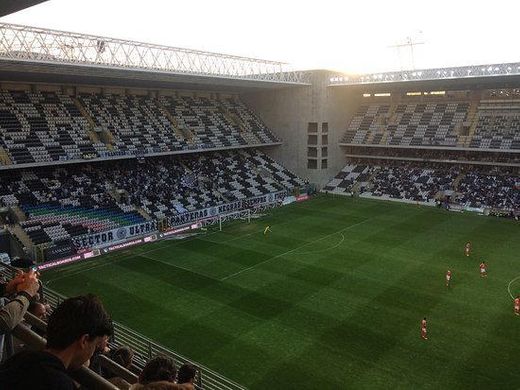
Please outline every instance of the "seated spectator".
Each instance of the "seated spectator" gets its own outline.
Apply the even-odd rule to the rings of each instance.
[[[178,384],[182,384],[189,383],[193,385],[196,374],[196,368],[192,364],[186,363],[180,367],[178,373],[177,382]]]
[[[31,301],[27,310],[28,313],[30,313],[40,320],[45,321],[47,320],[47,306],[41,302],[38,298],[40,294],[36,294]],[[22,323],[29,328],[39,336],[45,338],[45,330],[36,326],[32,326],[28,321],[22,321]],[[21,340],[16,340],[13,346],[15,352],[19,352],[27,347]]]
[[[0,292],[2,296],[14,296],[14,298],[8,301],[4,299],[4,305],[0,310],[0,334],[3,334],[11,330],[21,322],[29,306],[30,302],[38,292],[40,285],[36,275],[38,274],[33,271],[26,273],[19,273],[10,281],[0,286]]]
[[[130,348],[122,346],[112,351],[110,351],[108,355],[111,360],[123,367],[129,370],[131,369],[134,352]],[[120,389],[130,389],[131,384],[122,378],[109,371],[102,374],[110,382]]]
[[[28,312],[35,316],[37,318],[43,321],[45,321],[47,317],[47,306],[40,301],[32,301],[29,306],[28,308]]]
[[[109,357],[115,362],[123,367],[127,369],[131,369],[134,353],[129,347],[121,346],[114,350],[109,353]]]
[[[175,380],[177,372],[175,363],[172,359],[165,356],[157,356],[148,362],[139,375],[139,382],[130,387],[131,390],[157,390],[161,389],[176,390],[190,390],[194,389],[193,384],[176,384]]]
[[[104,346],[113,330],[111,320],[99,300],[91,294],[67,299],[59,305],[49,318],[47,330],[47,345],[43,351],[23,351],[13,356],[0,366],[0,388],[16,390],[29,389],[70,390],[75,388],[74,382],[67,373],[67,370],[79,369],[84,363],[88,361],[96,349]]]

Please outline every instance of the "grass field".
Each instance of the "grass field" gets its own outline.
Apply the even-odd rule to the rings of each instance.
[[[89,292],[100,295],[116,320],[252,389],[520,389],[520,317],[514,315],[508,284],[520,274],[520,225],[514,221],[474,215],[452,213],[432,208],[369,200],[320,196],[308,202],[286,206],[250,224],[244,222],[227,225],[222,232],[212,231],[195,239],[158,242],[43,274],[50,287],[69,296]],[[428,319],[429,341],[420,339],[420,321],[425,315]],[[483,258],[488,264],[489,278],[480,278],[478,265]],[[470,258],[463,257],[463,245],[468,240],[472,241],[474,250]],[[452,288],[446,289],[444,275],[449,267],[452,271]],[[510,285],[512,294],[520,293],[519,279]],[[272,232],[264,237],[263,228],[271,224]]]

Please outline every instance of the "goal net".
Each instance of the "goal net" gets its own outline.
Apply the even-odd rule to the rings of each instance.
[[[219,227],[219,231],[222,231],[222,227],[223,223],[228,221],[235,220],[240,220],[247,221],[247,223],[250,223],[252,216],[251,210],[249,209],[243,209],[245,210],[241,210],[223,214],[220,215],[218,221]]]

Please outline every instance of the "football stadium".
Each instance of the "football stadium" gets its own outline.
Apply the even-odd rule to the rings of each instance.
[[[160,389],[520,389],[520,63],[494,63],[356,74],[325,70],[299,70],[281,62],[98,35],[0,22],[0,388],[10,389]],[[0,5],[1,16],[39,5],[42,1],[23,0]]]

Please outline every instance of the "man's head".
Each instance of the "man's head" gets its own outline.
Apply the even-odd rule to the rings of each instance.
[[[164,381],[174,382],[177,374],[175,363],[172,359],[165,356],[157,356],[149,361],[143,369],[139,377],[139,384],[148,384],[153,382]]]
[[[42,303],[37,301],[33,301],[29,304],[28,311],[36,317],[42,320],[46,320],[47,311],[47,307]]]
[[[177,383],[181,384],[188,383],[193,383],[196,373],[196,368],[192,364],[186,363],[180,367],[178,372]]]
[[[47,330],[47,349],[62,352],[66,350],[70,358],[70,363],[68,368],[78,368],[91,357],[95,350],[105,342],[107,337],[111,335],[113,330],[112,321],[99,300],[94,295],[87,295],[67,299],[59,305],[49,318]]]
[[[122,346],[114,350],[110,353],[110,358],[115,362],[124,367],[128,369],[131,367],[134,353],[133,352],[130,348]]]

